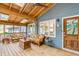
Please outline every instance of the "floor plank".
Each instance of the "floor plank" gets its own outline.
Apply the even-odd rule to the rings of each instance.
[[[17,45],[19,44],[15,45],[16,44],[12,45],[13,46],[15,46],[13,48],[15,51],[17,55],[21,56],[25,55],[21,52],[20,54],[20,50],[21,51]],[[17,47],[18,47],[18,48],[17,49]]]
[[[24,50],[20,48],[18,43],[5,44],[1,44],[0,42],[0,56],[75,56],[76,55],[77,57],[77,54],[72,53],[58,49],[44,45],[40,46],[40,47],[36,45],[31,44],[31,48],[29,48],[25,50]]]

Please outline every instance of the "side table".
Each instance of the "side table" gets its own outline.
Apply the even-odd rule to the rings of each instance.
[[[19,45],[22,49],[26,49],[31,47],[31,42],[28,40],[20,39],[19,41]]]

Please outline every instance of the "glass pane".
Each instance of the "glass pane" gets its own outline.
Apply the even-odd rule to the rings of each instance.
[[[44,29],[42,30],[46,32],[43,34],[47,35],[48,35],[49,30],[48,32],[49,28],[49,22],[47,20],[44,24]]]
[[[4,31],[5,37],[10,37],[11,33],[13,33],[13,25],[5,25],[5,33]]]
[[[49,36],[52,37],[56,37],[56,21],[54,20],[50,20],[49,23]]]
[[[5,34],[12,33],[13,33],[13,26],[11,25],[5,25]]]
[[[73,35],[78,34],[78,20],[73,19],[71,20],[67,20],[67,26],[66,24],[67,28],[67,34],[69,34]]]
[[[44,23],[43,22],[39,24],[39,34],[44,34],[45,33],[44,28]]]
[[[14,26],[14,32],[16,33],[20,32],[20,26]]]
[[[4,25],[0,25],[0,34],[3,34],[4,32]]]
[[[36,25],[35,27],[35,23],[31,23],[33,24],[29,24],[27,29],[28,35],[32,35],[36,34],[35,29]]]
[[[8,20],[9,16],[10,15],[8,15],[1,13],[0,14],[0,20]]]
[[[38,25],[40,25],[39,30],[40,32],[38,33],[48,35],[49,30],[48,32],[49,26],[48,27],[49,23],[48,21],[43,21],[45,22],[42,22]]]
[[[21,26],[21,32],[26,32],[26,26]]]
[[[1,42],[4,37],[4,25],[0,25],[0,40]]]

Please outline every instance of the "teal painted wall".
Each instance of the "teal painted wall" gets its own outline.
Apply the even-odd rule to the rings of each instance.
[[[53,42],[50,43],[46,42],[46,44],[50,44],[50,45],[58,48],[62,48],[62,17],[72,16],[77,15],[79,15],[79,4],[75,3],[77,4],[73,3],[57,3],[59,4],[55,4],[57,5],[49,11],[44,15],[37,19],[39,20],[37,21],[38,23],[39,24],[39,22],[47,20],[55,19],[59,19],[61,21],[57,22],[55,22],[61,26],[59,27],[56,26],[56,38],[51,38],[53,37],[48,38]],[[37,29],[39,29],[39,25],[37,27]],[[39,30],[35,31],[38,33]]]

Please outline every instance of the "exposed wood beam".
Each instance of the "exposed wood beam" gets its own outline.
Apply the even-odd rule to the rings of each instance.
[[[20,9],[19,13],[22,13],[25,9],[27,4],[25,2],[25,5]]]
[[[13,15],[10,15],[9,19],[8,20],[8,21],[13,22],[15,20],[17,16]]]
[[[43,12],[41,12],[42,11],[42,9],[41,10],[39,10],[39,12],[35,16],[38,15],[37,19],[39,17],[46,13],[49,10],[52,8],[56,5],[56,3],[52,3],[48,5],[48,8],[43,11]],[[40,12],[41,12],[41,13]]]
[[[41,12],[47,8],[44,7],[40,8],[40,10],[32,17],[35,17]]]
[[[14,20],[17,20],[13,22],[19,23],[21,22],[19,21],[23,19],[20,17],[18,17]]]
[[[26,4],[24,9],[23,9],[21,13],[23,13],[28,5],[30,5],[28,4],[30,3]]]
[[[11,2],[9,8],[10,10],[13,4]]]
[[[45,4],[46,7],[41,7],[39,10],[33,17],[35,17],[40,13],[44,11],[45,11],[48,7],[49,9],[48,4]],[[44,4],[43,3],[43,5],[44,5]]]
[[[16,16],[16,17],[13,21],[14,23],[18,23],[17,22],[18,18],[17,20],[18,16]]]
[[[34,13],[34,11],[37,7],[36,5],[30,12],[28,15],[30,15],[33,11]]]
[[[5,21],[0,20],[0,24],[11,25],[16,25],[21,26],[25,26],[29,23],[24,24],[20,23],[16,23]]]
[[[20,14],[16,12],[10,10],[6,8],[4,7],[6,6],[2,6],[0,3],[0,12],[5,13],[11,15],[15,15],[21,17],[31,19],[33,20],[36,19],[31,16]]]

